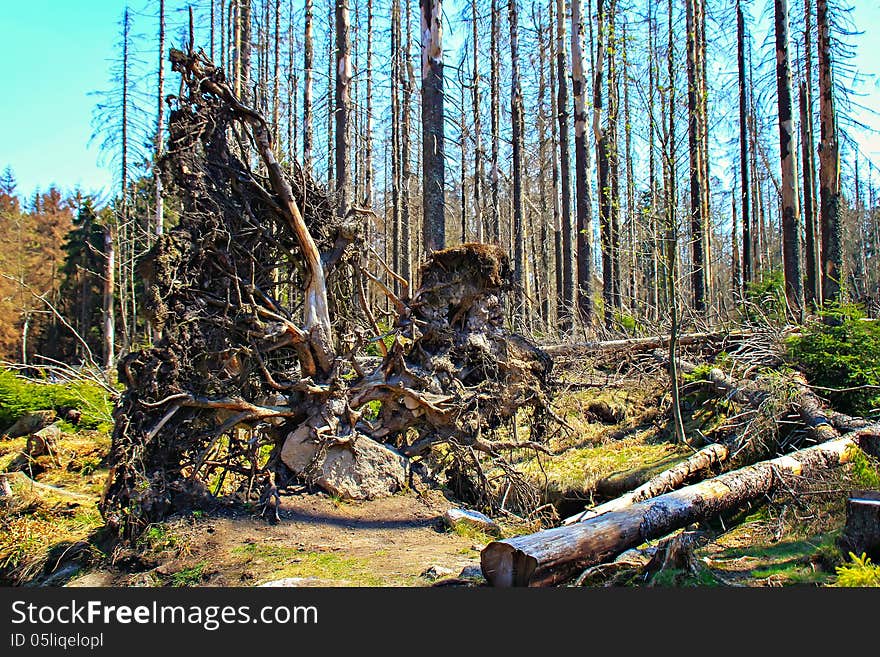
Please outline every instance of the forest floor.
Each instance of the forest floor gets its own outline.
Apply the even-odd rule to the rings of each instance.
[[[365,502],[346,502],[319,492],[283,494],[279,523],[271,524],[253,508],[184,514],[149,527],[135,545],[121,548],[108,539],[96,506],[107,473],[100,464],[109,447],[109,437],[96,431],[65,434],[54,456],[42,456],[22,470],[35,481],[61,489],[36,488],[21,474],[9,477],[14,493],[0,515],[0,583],[15,585],[121,586],[256,586],[270,582],[291,586],[427,586],[443,582],[479,585],[479,552],[492,537],[470,528],[448,528],[441,517],[446,509],[461,506],[447,490],[406,491],[389,498]],[[597,369],[561,391],[553,406],[570,427],[552,431],[548,444],[553,457],[525,450],[511,459],[552,505],[558,519],[608,497],[607,491],[638,472],[651,473],[664,469],[691,453],[689,448],[671,443],[666,427],[667,387],[661,375],[619,373]],[[845,468],[828,480],[815,482],[815,494],[781,495],[761,506],[698,526],[701,538],[696,554],[699,571],[653,585],[773,586],[834,584],[835,566],[843,562],[834,542],[844,521],[844,494],[855,486]],[[707,431],[721,419],[696,402],[688,406],[689,430]],[[0,473],[10,468],[25,447],[26,438],[0,439]],[[504,515],[497,519],[505,536],[537,530],[539,521],[511,524]]]

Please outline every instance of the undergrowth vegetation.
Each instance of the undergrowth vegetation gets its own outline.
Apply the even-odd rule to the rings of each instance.
[[[112,428],[112,417],[113,401],[104,389],[92,382],[85,380],[62,383],[56,383],[24,378],[7,369],[0,369],[0,429],[7,427],[24,415],[35,411],[48,410],[75,409],[81,412],[79,424],[82,428],[109,432]]]
[[[845,305],[820,313],[821,320],[807,323],[800,334],[787,339],[787,355],[792,365],[803,371],[811,385],[816,386],[821,395],[829,399],[833,408],[845,413],[863,416],[877,414],[880,409],[880,322],[866,319],[863,312],[857,306]]]

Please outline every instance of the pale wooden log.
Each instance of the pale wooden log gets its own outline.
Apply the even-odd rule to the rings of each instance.
[[[603,514],[623,509],[635,503],[643,501],[674,490],[696,475],[704,472],[727,459],[729,452],[727,446],[720,443],[715,443],[705,447],[675,466],[653,477],[647,482],[629,493],[567,518],[563,522],[564,526],[577,522],[581,522]]]
[[[482,573],[493,586],[546,586],[564,582],[587,567],[604,562],[629,549],[698,521],[714,517],[772,493],[783,477],[804,477],[850,461],[852,448],[857,448],[864,442],[878,442],[880,434],[867,430],[861,430],[834,441],[824,443],[784,456],[745,467],[693,485],[582,522],[491,543],[481,553]]]
[[[613,351],[647,351],[668,346],[669,336],[653,336],[647,337],[605,341],[570,343],[543,346],[542,349],[549,355],[553,357],[574,356]],[[715,340],[742,338],[745,334],[718,332],[706,332],[680,335],[678,340],[680,345],[686,345]]]

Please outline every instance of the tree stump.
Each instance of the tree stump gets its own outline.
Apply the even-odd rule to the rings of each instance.
[[[846,509],[846,523],[839,544],[845,554],[852,552],[858,556],[864,552],[876,563],[880,558],[880,491],[854,491],[847,500]]]

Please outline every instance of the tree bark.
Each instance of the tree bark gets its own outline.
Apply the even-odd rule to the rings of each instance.
[[[523,100],[519,74],[518,14],[515,0],[508,0],[508,12],[510,31],[511,63],[511,103],[512,139],[513,195],[514,288],[514,313],[518,324],[522,325],[526,318],[523,293],[524,282],[523,271],[524,240],[523,227],[523,186],[522,182],[523,172]]]
[[[751,185],[749,173],[748,130],[747,116],[748,111],[746,69],[745,62],[745,45],[746,35],[741,0],[737,0],[737,53],[739,108],[740,184],[742,223],[742,289],[744,293],[753,278],[751,215],[752,210],[750,200]]]
[[[347,0],[335,0],[336,54],[335,117],[335,161],[337,213],[341,218],[347,214],[351,199],[350,150],[351,142],[350,110],[351,106],[351,84],[353,76],[350,46],[350,12]]]
[[[580,320],[585,327],[589,327],[593,321],[594,312],[592,294],[592,273],[593,269],[592,246],[592,224],[589,203],[589,188],[587,154],[587,125],[586,78],[584,48],[585,20],[583,14],[583,0],[573,0],[571,7],[572,15],[571,21],[572,27],[571,39],[572,45],[572,82],[574,102],[575,142],[575,197],[577,244],[576,252],[577,272],[577,307]],[[601,66],[596,67],[596,85],[601,86]],[[602,6],[603,0],[599,0],[598,10],[600,18],[604,13]]]
[[[822,296],[824,304],[842,301],[844,288],[843,257],[843,233],[840,203],[840,167],[837,117],[834,97],[828,0],[817,0],[818,51],[820,102],[820,209],[822,273]]]
[[[688,134],[690,173],[690,217],[692,261],[691,278],[694,311],[701,312],[706,311],[707,278],[705,246],[707,223],[707,218],[704,214],[703,193],[707,182],[704,178],[704,165],[702,154],[701,110],[702,106],[702,66],[699,43],[700,0],[686,0],[687,64],[688,86],[687,100],[688,104]]]
[[[561,258],[557,265],[561,272],[561,286],[557,291],[557,303],[561,332],[565,334],[571,331],[575,300],[574,285],[574,264],[572,236],[569,123],[568,107],[569,103],[567,79],[568,78],[567,53],[565,42],[566,28],[566,0],[556,0],[556,81],[558,85],[557,92],[557,121],[558,125],[560,198],[561,216]]]
[[[445,169],[443,73],[442,50],[442,0],[420,0],[421,14],[422,82],[422,158],[423,180],[423,243],[426,254],[445,248]]]
[[[313,24],[313,0],[305,0],[303,58],[303,159],[302,164],[305,174],[311,174],[313,165],[313,61],[314,53]]]
[[[795,143],[791,91],[791,71],[789,53],[789,20],[787,0],[774,0],[777,73],[777,80],[779,140],[781,166],[783,265],[785,284],[785,292],[789,308],[800,321],[802,317],[804,300],[800,251],[800,216],[798,200],[796,152]]]

